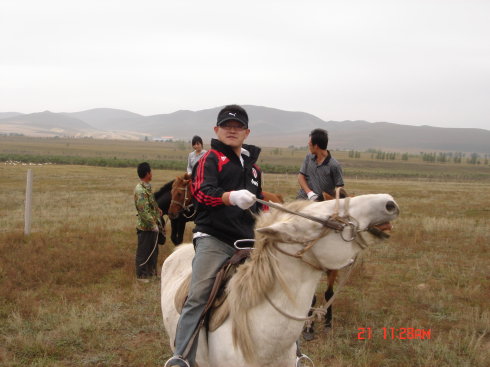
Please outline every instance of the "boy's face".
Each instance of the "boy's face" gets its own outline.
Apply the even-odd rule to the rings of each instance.
[[[245,129],[241,122],[235,121],[227,121],[219,126],[215,126],[214,129],[218,139],[223,143],[233,148],[237,149],[242,147],[244,141],[248,136],[250,132],[250,129]]]

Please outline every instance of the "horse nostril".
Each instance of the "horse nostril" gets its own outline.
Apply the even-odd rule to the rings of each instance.
[[[398,208],[395,202],[390,200],[386,203],[386,207],[387,211],[391,213],[395,213],[398,212]]]

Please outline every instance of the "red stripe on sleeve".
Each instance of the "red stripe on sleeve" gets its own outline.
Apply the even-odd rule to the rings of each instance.
[[[199,160],[196,177],[193,183],[193,192],[195,197],[197,201],[205,205],[212,206],[217,206],[223,204],[222,198],[218,198],[207,195],[200,190],[202,184],[204,180],[204,170],[205,162],[211,152],[215,154],[219,159],[218,152],[214,150],[210,150]]]

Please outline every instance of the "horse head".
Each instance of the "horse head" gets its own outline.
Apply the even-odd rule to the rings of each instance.
[[[192,205],[191,181],[191,177],[187,172],[183,176],[179,176],[174,180],[171,191],[171,200],[170,205],[168,211],[168,215],[170,219],[175,219],[182,213],[189,210]]]
[[[257,226],[257,232],[278,242],[280,247],[290,252],[294,249],[301,252],[312,252],[306,256],[316,258],[315,262],[323,269],[339,269],[348,264],[357,253],[366,246],[366,241],[374,242],[376,235],[381,239],[389,236],[383,232],[391,229],[391,221],[399,216],[399,208],[391,195],[385,194],[370,194],[345,199],[316,202],[301,201],[293,204],[295,210],[312,217],[337,221],[342,224],[342,230],[330,229],[321,223],[287,213],[276,213],[276,218],[267,218],[264,223],[259,219]]]

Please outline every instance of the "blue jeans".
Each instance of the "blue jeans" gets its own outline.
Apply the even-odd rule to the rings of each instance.
[[[196,252],[192,264],[192,275],[189,293],[178,322],[175,341],[175,355],[182,356],[188,345],[192,336],[198,325],[200,317],[205,307],[212,289],[217,273],[225,262],[236,252],[235,248],[225,243],[214,237],[210,236],[208,237],[201,237],[196,239]],[[198,343],[198,339],[196,336],[186,358],[191,367],[194,367]]]

